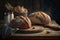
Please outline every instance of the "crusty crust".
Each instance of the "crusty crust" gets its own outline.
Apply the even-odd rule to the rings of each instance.
[[[32,15],[31,13],[29,17],[33,24],[41,24],[46,25],[50,23],[51,21],[51,19],[49,15],[41,11],[36,11],[38,12],[33,12],[33,13]]]
[[[18,17],[17,16],[14,20],[13,19],[9,25],[10,27],[22,29],[27,29],[31,27],[31,26],[26,18],[22,16]],[[17,18],[19,21],[20,22],[16,22]]]

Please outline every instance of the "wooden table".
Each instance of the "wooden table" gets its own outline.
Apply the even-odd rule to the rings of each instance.
[[[26,40],[24,39],[29,40],[29,39],[32,40],[36,40],[34,39],[39,40],[37,39],[41,40],[39,39],[45,39],[50,40],[48,39],[53,40],[55,40],[60,39],[60,31],[50,30],[52,29],[46,28],[41,32],[32,34],[24,34],[16,33],[12,34],[12,36],[7,39],[15,40],[14,39],[18,40],[16,39],[22,40]],[[46,32],[49,31],[49,33]],[[43,26],[43,28],[44,28],[44,27]]]
[[[51,40],[60,39],[60,31],[52,30],[50,28],[46,28],[42,26],[44,29],[42,32],[31,34],[19,34],[15,33],[9,37],[8,37],[5,39],[12,40],[17,39],[15,40],[19,39],[23,40],[28,39],[29,40],[30,39],[34,40],[34,39],[38,40],[39,39],[46,39],[48,40],[51,39],[49,40],[53,39]]]

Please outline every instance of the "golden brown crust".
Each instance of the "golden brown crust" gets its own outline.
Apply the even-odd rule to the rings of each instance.
[[[41,11],[36,11],[36,12],[33,12],[34,14],[30,16],[29,17],[31,20],[33,24],[36,24],[37,23],[37,24],[43,24],[43,25],[49,24],[51,22],[51,19],[49,15]],[[35,19],[34,18],[35,18]],[[35,20],[35,21],[34,21]],[[38,21],[38,22],[37,21]],[[40,23],[39,23],[40,22]]]
[[[29,21],[25,19],[27,18],[23,17],[16,17],[14,20],[13,19],[9,25],[10,27],[22,29],[27,29],[31,27],[27,21]],[[20,22],[16,22],[17,18]]]

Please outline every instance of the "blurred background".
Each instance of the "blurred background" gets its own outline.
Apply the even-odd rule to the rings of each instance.
[[[41,11],[45,12],[49,14],[53,20],[55,20],[59,25],[60,23],[60,8],[59,4],[60,6],[59,2],[60,4],[59,0],[0,0],[0,20],[4,20],[4,12],[6,12],[5,4],[8,2],[11,4],[13,5],[11,6],[15,6],[14,7],[18,5],[23,6],[29,10],[29,13],[31,13],[37,10],[40,11]]]

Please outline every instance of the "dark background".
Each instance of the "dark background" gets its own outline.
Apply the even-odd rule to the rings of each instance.
[[[8,2],[14,6],[21,5],[19,6],[23,6],[29,10],[29,13],[31,13],[37,10],[43,11],[49,14],[53,20],[55,20],[59,25],[60,23],[60,9],[59,4],[60,6],[59,2],[60,4],[59,0],[0,0],[0,21],[2,19],[3,21],[4,17],[4,12],[6,12],[6,9],[4,5]]]

